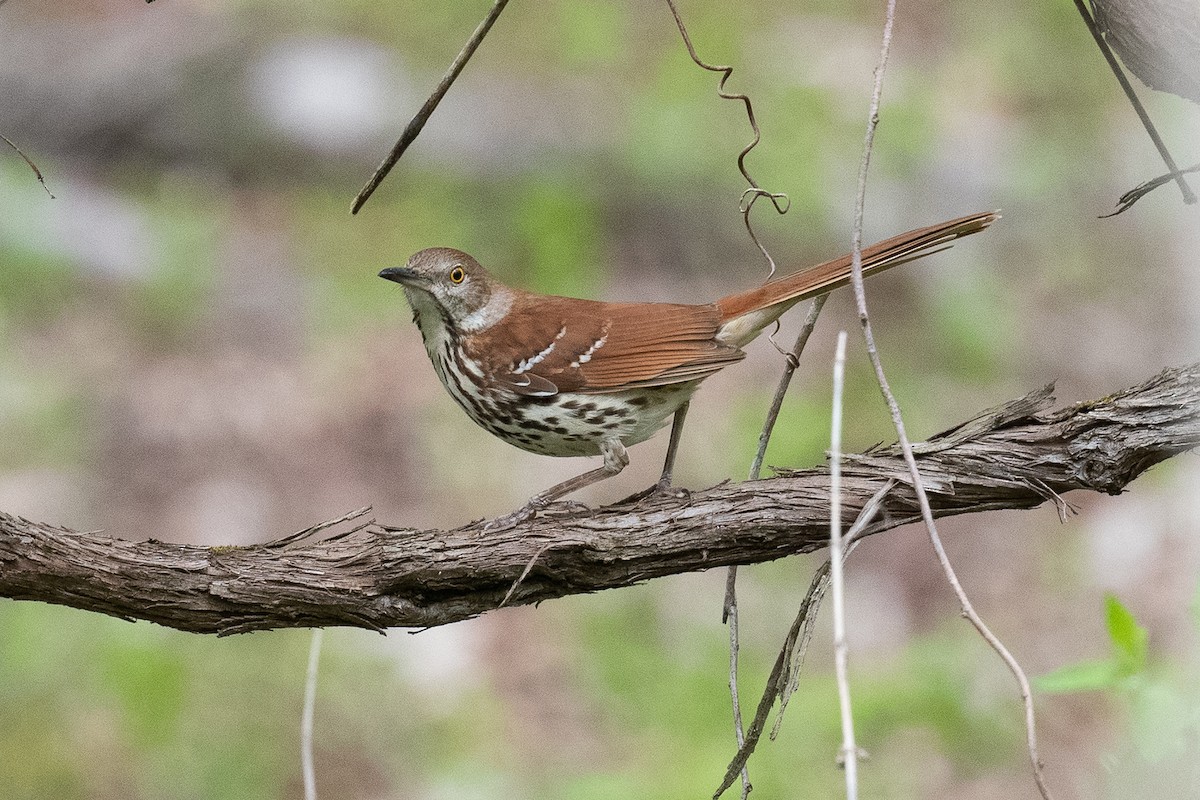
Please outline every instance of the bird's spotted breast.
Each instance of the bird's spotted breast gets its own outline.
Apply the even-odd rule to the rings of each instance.
[[[451,335],[441,342],[433,360],[438,375],[455,401],[477,425],[505,441],[524,450],[549,456],[589,456],[601,454],[601,443],[607,439],[617,439],[627,446],[644,441],[664,426],[677,409],[692,396],[698,381],[615,393],[563,393],[535,398],[519,395],[481,380],[477,370],[471,369],[456,336]]]

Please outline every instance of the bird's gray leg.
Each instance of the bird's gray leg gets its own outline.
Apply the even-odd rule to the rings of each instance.
[[[629,457],[626,449],[619,439],[613,438],[602,440],[600,447],[604,462],[602,466],[579,475],[555,485],[533,497],[527,504],[514,513],[489,521],[484,527],[484,531],[488,532],[512,527],[533,517],[536,512],[545,508],[563,496],[619,474],[629,463]]]
[[[683,425],[690,405],[690,401],[684,403],[675,411],[663,470],[656,486],[657,491],[661,493],[667,493],[672,484],[673,469],[682,434]]]

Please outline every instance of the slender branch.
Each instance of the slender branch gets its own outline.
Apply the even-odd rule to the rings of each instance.
[[[1118,200],[1118,206],[1116,210],[1107,214],[1099,215],[1101,219],[1115,216],[1128,210],[1143,197],[1161,186],[1178,179],[1179,175],[1191,173],[1200,172],[1200,163],[1176,172],[1171,172],[1148,180],[1126,192]]]
[[[833,514],[831,518],[831,542],[829,582],[833,590],[834,648],[843,740],[840,762],[844,769],[848,800],[857,800],[857,747],[854,737],[847,669],[847,648],[845,640],[842,577],[843,559],[840,538],[840,468],[837,463],[840,440],[840,432],[832,447],[835,453],[833,488],[835,492]],[[862,272],[862,255],[863,223],[868,173],[879,116],[880,103],[895,21],[895,0],[888,0],[879,56],[873,75],[873,83],[856,191],[852,231],[852,262],[851,283],[872,362],[878,364],[878,359],[874,352],[866,306]],[[845,332],[838,337],[839,363],[844,361]],[[835,397],[834,414],[840,427],[840,386]],[[914,472],[912,478],[919,498],[922,491],[920,475]],[[904,431],[897,427],[900,443],[904,443]],[[835,376],[840,377],[840,363],[835,368]],[[879,365],[878,374],[883,375]]]
[[[1016,679],[1025,711],[1027,745],[1035,782],[1043,798],[1050,800],[1050,792],[1044,780],[1041,761],[1038,756],[1033,705],[1028,679],[1017,661],[980,618],[962,587],[943,547],[925,485],[908,438],[899,405],[886,377],[874,338],[867,306],[861,266],[862,229],[867,177],[875,131],[878,124],[878,113],[884,73],[886,69],[895,17],[895,0],[888,0],[886,16],[860,167],[853,226],[852,283],[857,308],[870,361],[891,416],[919,508],[932,546],[948,582],[959,601],[962,613],[1005,663]]]
[[[322,648],[324,629],[316,628],[312,633],[307,666],[300,738],[301,750],[301,760],[305,800],[317,800],[314,753],[313,748],[313,724],[320,652]]]
[[[825,562],[817,571],[813,578],[808,591],[795,618],[770,674],[754,718],[746,734],[745,739],[730,764],[723,780],[713,795],[714,800],[720,797],[742,771],[760,739],[770,711],[776,699],[780,698],[789,682],[791,674],[789,667],[793,662],[791,657],[797,642],[807,643],[806,634],[815,618],[815,609],[820,595],[824,593],[828,580],[829,563]]]
[[[0,134],[0,139],[16,152],[19,157],[23,160],[32,171],[38,181],[51,199],[56,199],[46,183],[43,175],[36,163],[29,158],[14,142],[4,135]],[[7,0],[0,0],[1,5]]]
[[[800,357],[814,328],[828,295],[823,295],[814,299],[791,351],[786,353],[785,367],[763,425],[755,455],[749,471],[749,481],[759,480],[766,451],[792,378],[799,362]],[[736,591],[737,565],[728,568],[722,619],[730,627],[730,657],[731,667],[730,684],[738,752],[748,754],[752,752],[762,729],[762,720],[758,721],[757,732],[752,731],[749,737],[744,733],[739,694],[737,689],[738,625]],[[742,782],[743,800],[750,792],[750,782],[743,758],[738,768]],[[786,691],[772,692],[772,698]],[[717,794],[721,794],[727,786],[723,786]]]
[[[799,364],[799,360],[814,329],[819,316],[829,295],[827,294],[816,297],[810,306],[792,349],[784,353],[786,363],[761,431],[755,456],[750,471],[749,480],[757,480],[760,476],[767,448],[793,375]]]
[[[931,544],[948,582],[959,601],[962,615],[974,626],[981,636],[1006,664],[1017,682],[1025,713],[1027,744],[1035,782],[1043,798],[1050,800],[1051,795],[1044,779],[1041,762],[1038,754],[1033,704],[1029,681],[1019,663],[979,616],[961,584],[946,553],[937,529],[931,504],[911,444],[908,439],[899,406],[887,380],[874,340],[862,293],[861,276],[856,273],[857,281],[855,287],[868,353],[899,438],[899,444],[912,481],[922,520],[925,524]]]
[[[839,760],[843,767],[848,800],[857,800],[858,794],[857,771],[858,751],[855,740],[848,673],[848,646],[846,638],[843,565],[844,554],[841,525],[841,442],[846,333],[842,331],[838,335],[834,366],[830,455],[831,501],[829,562],[833,612],[833,639],[836,675],[843,741]]]
[[[759,703],[755,716],[746,732],[745,741],[730,763],[725,778],[714,794],[714,799],[720,796],[731,784],[757,746],[774,702],[779,700],[779,711],[769,736],[773,741],[779,732],[790,697],[797,687],[800,673],[813,630],[820,605],[829,583],[830,561],[826,560],[814,573],[808,590],[782,646]],[[863,532],[881,510],[883,500],[897,483],[891,479],[881,487],[862,509],[844,539],[846,543],[843,559],[847,558],[862,540]]]
[[[356,214],[419,135],[435,110],[510,0],[495,0],[494,4],[464,45],[441,80],[416,115],[412,118],[391,150],[356,196],[352,205],[351,213]]]
[[[746,747],[746,741],[738,685],[739,640],[738,609],[735,597],[735,589],[737,565],[729,567],[727,575],[727,589],[723,615],[729,630],[729,689],[731,698],[735,737],[739,752]],[[743,761],[737,773],[741,781],[741,799],[746,800],[752,788],[747,766]]]
[[[816,467],[754,482],[718,485],[683,498],[661,497],[584,513],[541,516],[507,530],[483,536],[481,521],[451,531],[396,528],[377,524],[366,509],[275,542],[247,547],[205,547],[156,541],[134,542],[99,533],[81,533],[0,513],[0,597],[56,603],[128,619],[144,619],[185,631],[224,634],[289,627],[352,626],[382,631],[390,627],[431,627],[470,618],[497,607],[539,550],[535,566],[512,594],[509,605],[532,604],[558,597],[632,585],[661,576],[764,561],[825,548],[828,532],[828,471]],[[914,447],[935,517],[1004,508],[1032,508],[1076,488],[1116,494],[1149,466],[1200,444],[1200,364],[1165,371],[1145,383],[1098,400],[1047,413],[1049,387],[981,415]],[[865,534],[875,534],[921,518],[901,451],[893,446],[843,457],[843,499],[847,514],[857,514],[888,481],[897,480]]]

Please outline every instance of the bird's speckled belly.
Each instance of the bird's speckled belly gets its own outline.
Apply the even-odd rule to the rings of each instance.
[[[668,422],[676,410],[693,395],[698,381],[633,391],[595,394],[567,393],[545,398],[518,397],[506,392],[493,392],[467,400],[451,389],[451,394],[472,420],[494,435],[523,450],[550,456],[592,456],[601,454],[600,442],[614,437],[628,446],[648,439]]]

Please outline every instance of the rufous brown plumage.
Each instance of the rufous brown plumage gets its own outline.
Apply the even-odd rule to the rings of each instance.
[[[469,254],[450,248],[430,248],[414,254],[404,267],[385,268],[379,275],[402,284],[437,375],[458,404],[479,425],[512,445],[540,454],[558,456],[603,455],[605,465],[545,491],[514,517],[523,517],[556,498],[620,471],[629,461],[624,447],[646,440],[674,415],[675,423],[661,486],[668,484],[683,417],[692,394],[703,379],[744,357],[743,347],[794,304],[849,283],[852,257],[847,255],[707,304],[614,303],[536,294],[501,284]],[[952,240],[983,230],[998,218],[994,212],[984,212],[904,233],[862,250],[863,275],[867,276],[945,248]]]

